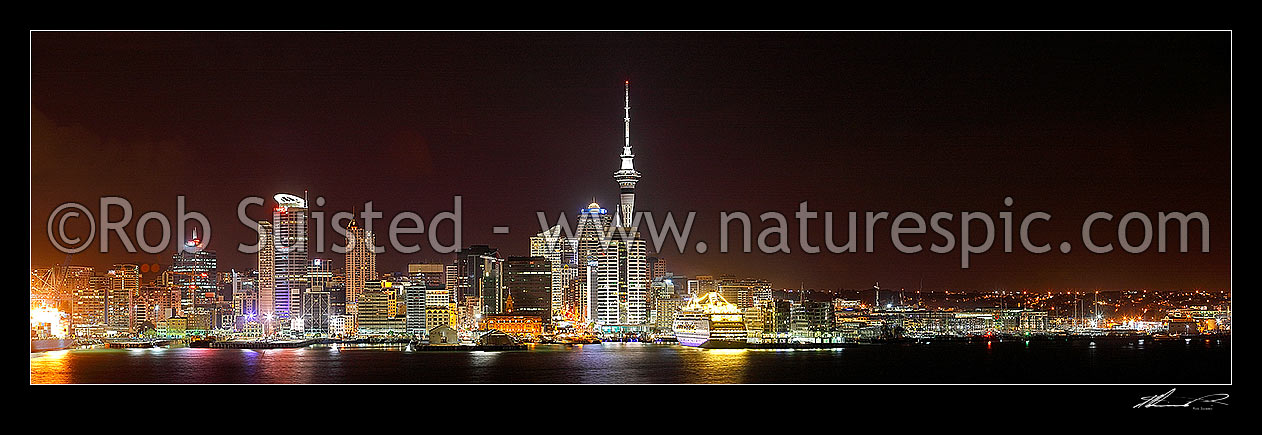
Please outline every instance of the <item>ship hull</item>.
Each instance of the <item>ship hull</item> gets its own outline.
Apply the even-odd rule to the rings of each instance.
[[[711,339],[708,334],[688,331],[689,332],[678,332],[676,337],[680,345],[692,347],[711,349],[737,349],[746,347],[748,341],[742,340],[718,339]]]
[[[706,340],[706,341],[697,346],[698,348],[711,349],[741,349],[746,347],[747,343],[743,341],[719,340]]]

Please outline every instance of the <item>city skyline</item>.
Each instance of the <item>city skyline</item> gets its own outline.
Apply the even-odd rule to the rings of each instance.
[[[812,401],[833,409],[816,420],[830,425],[868,404],[894,415],[949,409],[959,416],[1032,415],[1053,410],[1229,411],[1233,378],[1233,225],[1232,34],[1228,32],[866,32],[449,32],[31,31],[30,384],[378,385],[503,384],[672,384],[845,385],[848,399]],[[466,400],[440,395],[420,400],[421,423],[454,422],[469,409],[492,409],[515,396],[480,395]],[[518,420],[568,421],[605,409],[560,395],[534,400],[547,410]],[[786,422],[806,417],[791,394],[742,407],[766,417],[718,418]],[[641,421],[691,422],[690,405],[648,400]]]
[[[977,82],[952,92],[946,84],[928,85],[934,96],[957,95],[960,102],[934,101],[915,113],[890,106],[867,114],[843,101],[878,101],[882,90],[833,89],[813,74],[800,88],[786,83],[807,73],[802,63],[782,63],[784,76],[771,80],[770,61],[734,60],[738,74],[712,74],[723,63],[699,63],[691,73],[673,80],[643,64],[616,68],[565,64],[560,53],[526,71],[493,71],[454,48],[506,42],[505,34],[307,35],[344,59],[305,50],[298,35],[227,34],[103,34],[105,41],[131,46],[119,54],[135,57],[128,70],[93,69],[93,58],[79,59],[78,69],[33,55],[34,86],[58,91],[32,96],[32,222],[41,222],[53,206],[41,198],[84,199],[86,189],[126,196],[144,210],[169,208],[175,195],[155,192],[149,179],[165,177],[216,224],[213,246],[222,268],[247,267],[253,260],[230,247],[252,241],[253,232],[238,224],[223,192],[269,197],[277,191],[325,196],[327,212],[350,211],[357,201],[373,201],[381,210],[448,210],[452,194],[464,200],[464,244],[489,244],[509,256],[529,254],[528,238],[538,232],[534,211],[572,214],[594,196],[603,204],[618,204],[608,180],[626,132],[614,125],[624,114],[610,87],[635,82],[637,170],[650,174],[637,187],[644,208],[659,213],[695,210],[713,222],[719,210],[795,212],[799,200],[842,214],[854,210],[999,210],[1005,197],[1059,217],[1047,223],[1051,241],[1075,228],[1079,211],[1204,211],[1212,223],[1210,253],[1071,254],[986,253],[962,270],[953,255],[897,253],[887,242],[873,253],[811,254],[675,253],[670,245],[660,256],[685,275],[745,272],[772,280],[778,288],[865,288],[878,280],[894,286],[937,289],[1104,288],[1230,288],[1230,222],[1227,173],[1177,174],[1161,170],[1227,164],[1225,91],[1170,100],[1171,91],[1146,82],[1116,91],[1117,101],[1080,92],[1041,102],[1042,110],[1013,103],[997,91],[984,92]],[[680,39],[721,51],[783,45],[771,58],[798,61],[827,47],[851,50],[869,61],[887,56],[873,47],[945,43],[906,35],[831,34],[807,36],[792,34],[689,34]],[[1055,127],[1042,127],[1069,142],[1005,150],[985,134],[1015,128],[1017,116],[989,110],[973,117],[946,108],[998,102]],[[86,169],[64,147],[111,144],[134,174],[63,195],[65,185]],[[452,71],[387,57],[373,67],[355,66],[343,44],[400,41],[448,55]],[[1212,91],[1200,61],[1214,58],[1192,49],[1213,43],[1214,36],[1159,34],[1156,40],[1171,47],[1166,75]],[[1072,71],[1097,86],[1116,83],[1124,75],[1074,65],[1072,55],[1089,37],[1020,32],[1017,37],[1065,57],[1061,62],[1043,61],[1049,75]],[[510,35],[525,48],[546,51],[579,40],[594,46],[623,44],[628,52],[653,53],[671,40],[663,35],[600,34],[609,40],[548,33]],[[439,96],[443,109],[481,101],[480,109],[442,111],[401,96],[373,100],[340,87],[365,81],[400,86],[416,97]],[[788,126],[806,145],[781,147],[785,160],[812,170],[790,174],[766,147],[767,135],[731,135]],[[1202,128],[1165,137],[1135,129],[1174,112],[1176,105]],[[248,52],[227,56],[206,47],[235,47],[265,37],[296,52],[282,61]],[[203,71],[223,71],[254,59],[258,78],[225,76],[201,91],[188,83]],[[85,34],[50,34],[33,42],[72,52],[106,44]],[[383,271],[405,270],[408,263],[451,260],[451,254],[397,254],[388,248],[378,259]],[[164,255],[98,255],[88,251],[76,255],[74,264],[159,263]],[[50,248],[40,225],[32,225],[32,264],[60,264],[64,255]],[[111,85],[136,85],[128,71],[155,74],[170,88],[149,88],[123,99]],[[274,81],[287,76],[321,87],[313,92],[337,104],[325,109],[309,107],[293,86]],[[211,121],[191,122],[170,114],[125,109],[137,101],[168,104],[189,103],[178,110]],[[802,111],[837,104],[838,124],[823,123],[818,112],[795,120],[766,109],[781,106]],[[976,51],[1008,52],[990,35],[946,33],[934,37],[972,43]],[[929,66],[948,66],[941,74],[957,78],[981,71],[929,58],[895,78],[923,74]],[[283,152],[303,160],[313,173],[256,170]],[[924,141],[894,146],[874,128],[899,119],[912,123],[893,136]],[[927,160],[949,156],[942,144],[965,157],[989,156],[956,168],[934,168]],[[1120,142],[1084,148],[1066,123],[1080,122],[1082,130]],[[1140,36],[1108,34],[1092,50],[1136,46]],[[1113,65],[1131,73],[1156,60],[1146,51]],[[882,83],[862,61],[832,58],[872,83]],[[963,117],[950,133],[910,132],[953,117]],[[264,105],[250,92],[214,95],[230,83],[277,99]],[[342,147],[309,136],[320,130],[361,145]],[[81,112],[92,104],[122,110],[102,119]],[[1050,161],[1011,159],[1029,152],[1066,153]],[[1076,168],[1058,182],[1031,170]],[[997,164],[1015,163],[1016,180],[990,173]],[[696,142],[702,127],[734,145]],[[473,161],[472,177],[444,176],[444,167],[467,167]],[[864,132],[869,144],[842,133],[831,143],[821,131]],[[1029,68],[1006,62],[998,69],[1042,78]],[[699,225],[696,240],[717,240],[713,225]],[[409,79],[408,68],[438,77],[446,87],[426,84],[424,73]],[[367,113],[332,116],[331,107],[361,107]],[[39,163],[52,156],[66,170],[51,174]],[[963,190],[930,181],[948,174],[956,178]],[[150,55],[165,48],[178,54],[159,64]],[[575,73],[602,67],[610,77],[579,77]],[[1082,196],[1064,200],[1047,194],[1075,189]],[[907,90],[909,85],[890,78],[884,91]],[[1117,183],[1090,183],[1089,178],[1108,172]],[[226,115],[233,106],[269,116]],[[536,111],[567,101],[575,102],[570,110]],[[181,174],[200,166],[204,172],[180,184]],[[907,161],[912,173],[889,160],[924,153]],[[1195,142],[1223,142],[1221,154],[1211,146],[1188,147]],[[1008,92],[1033,92],[1036,88],[1006,84]],[[198,193],[202,181],[216,187],[217,194]],[[491,234],[498,224],[512,227],[511,235]],[[1147,106],[1128,100],[1139,96],[1158,102]],[[228,131],[195,138],[216,125]],[[228,135],[252,145],[224,145]],[[907,194],[918,188],[951,195]],[[71,108],[62,93],[81,95]],[[296,109],[290,119],[276,114],[285,107]],[[1159,198],[1140,193],[1159,190],[1170,193]],[[93,160],[91,147],[82,150],[85,163]],[[884,99],[893,106],[915,97]],[[353,119],[381,117],[357,127]],[[1013,185],[999,192],[982,184]],[[550,77],[563,65],[576,70]],[[893,56],[889,66],[910,61]],[[1192,128],[1183,123],[1160,131]],[[1129,169],[1107,162],[1121,158]],[[438,118],[415,117],[436,110]],[[113,118],[130,111],[135,119]],[[925,119],[901,118],[919,112]],[[551,137],[557,148],[542,146]]]

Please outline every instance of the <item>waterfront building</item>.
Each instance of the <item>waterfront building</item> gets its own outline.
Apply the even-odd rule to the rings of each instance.
[[[480,303],[479,312],[486,314],[499,314],[505,312],[505,299],[503,289],[503,259],[499,257],[498,249],[485,245],[472,245],[457,252],[457,284],[460,301],[471,301],[475,299]]]
[[[176,289],[154,283],[141,285],[136,291],[132,300],[132,307],[136,324],[145,324],[154,325],[160,321],[180,314],[182,302],[181,297],[183,293]],[[206,306],[203,302],[202,308]]]
[[[646,273],[646,243],[633,231],[616,231],[597,257],[597,285],[595,323],[605,332],[624,331],[648,324],[647,290],[648,286]]]
[[[680,297],[658,297],[655,302],[653,325],[658,332],[671,332],[675,318],[679,311],[688,301]]]
[[[425,327],[431,330],[435,327],[441,325],[445,325],[452,326],[458,323],[454,320],[455,306],[450,301],[449,291],[445,289],[427,289],[425,292],[425,303],[424,307]],[[409,305],[409,320],[412,316],[411,305]]]
[[[550,288],[550,311],[553,318],[564,318],[563,314],[579,303],[573,302],[567,304],[566,293],[573,282],[579,279],[580,271],[577,254],[578,250],[578,238],[569,238],[563,232],[559,224],[530,238],[530,255],[543,257],[547,259],[551,273]]]
[[[595,321],[598,259],[608,240],[612,219],[607,210],[594,201],[585,208],[580,210],[575,240],[577,265],[574,289],[569,293],[570,297],[563,302],[581,323],[589,323]]]
[[[543,332],[543,322],[540,317],[533,315],[485,315],[480,325],[480,330],[497,330],[514,337],[519,340],[530,340],[542,334]]]
[[[275,245],[273,241],[274,233],[271,222],[259,221],[258,228],[257,277],[255,283],[257,289],[258,309],[257,313],[263,328],[263,334],[271,334],[273,330],[272,320],[275,312]]]
[[[429,344],[459,344],[459,339],[458,332],[449,325],[440,325],[428,331],[428,336]]]
[[[106,276],[88,276],[88,282],[86,286],[81,287],[76,286],[74,292],[74,303],[72,313],[72,326],[73,334],[80,337],[98,337],[104,335],[106,326],[107,298],[109,283]]]
[[[236,322],[239,329],[242,325],[244,319],[252,319],[257,320],[260,314],[259,299],[258,291],[256,287],[256,279],[250,279],[240,280],[237,272],[233,270],[234,280],[232,299],[232,311],[241,321]]]
[[[324,290],[323,286],[313,286],[302,295],[303,331],[306,335],[322,336],[329,334],[330,304],[330,293]]]
[[[505,312],[517,315],[532,316],[544,319],[545,323],[551,320],[552,299],[551,295],[553,271],[547,258],[540,256],[521,257],[515,256],[509,256],[504,263],[503,275],[506,297]]]
[[[176,316],[158,321],[155,329],[158,336],[169,338],[183,338],[187,336],[188,324],[188,319],[184,317]]]
[[[109,332],[116,334],[129,334],[133,332],[135,317],[133,309],[133,299],[140,286],[140,277],[139,266],[134,264],[115,264],[107,273],[108,280],[107,303],[107,328]]]
[[[217,299],[218,287],[216,280],[218,274],[216,253],[211,250],[207,250],[194,229],[192,238],[179,247],[172,257],[172,265],[170,269],[171,286],[179,290],[180,313],[191,312],[195,305],[204,305],[212,303]]]
[[[355,336],[348,329],[348,325],[353,325],[353,322],[349,315],[342,314],[340,315],[333,315],[329,317],[329,336],[341,338],[345,338]]]
[[[358,314],[356,318],[359,335],[390,335],[406,333],[406,313],[399,310],[398,293],[390,281],[367,281],[357,304]]]
[[[1050,328],[1050,317],[1048,311],[1037,311],[1025,310],[1019,313],[1020,332],[1027,334],[1039,334],[1048,332]]]
[[[301,294],[307,287],[308,254],[307,231],[307,204],[305,199],[294,195],[281,193],[274,196],[278,204],[273,211],[274,278],[274,318],[284,324],[293,318],[299,318],[301,311]]]
[[[408,335],[421,338],[424,338],[429,329],[427,323],[429,319],[428,312],[429,293],[428,284],[419,283],[410,283],[404,286],[406,301],[405,307],[406,311],[405,331]],[[435,289],[436,292],[441,290]]]
[[[796,341],[810,343],[830,342],[832,338],[833,323],[831,303],[806,300],[792,303],[790,311],[792,330],[792,338]]]

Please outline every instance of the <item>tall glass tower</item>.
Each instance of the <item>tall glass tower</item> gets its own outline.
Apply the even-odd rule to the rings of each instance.
[[[193,312],[195,306],[204,306],[214,303],[213,295],[217,290],[216,278],[217,274],[217,260],[215,252],[204,248],[194,228],[192,239],[188,240],[172,257],[172,285],[179,290],[181,313],[186,316]]]
[[[375,258],[375,243],[373,233],[358,226],[353,219],[347,229],[346,260],[346,302],[351,303],[357,303],[364,291],[366,282],[379,279]]]
[[[258,236],[257,278],[255,284],[257,291],[257,310],[258,319],[266,329],[271,327],[270,321],[275,317],[275,245],[273,241],[274,231],[272,224],[266,221],[259,221],[258,226],[259,238]],[[270,329],[265,332],[270,333]]]
[[[282,193],[274,196],[278,204],[273,213],[273,241],[275,249],[274,274],[275,285],[274,294],[274,315],[276,320],[284,321],[298,316],[301,311],[301,293],[306,289],[308,261],[307,242],[307,204],[304,198]]]

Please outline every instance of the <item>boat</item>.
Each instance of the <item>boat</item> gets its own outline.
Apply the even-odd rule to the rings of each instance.
[[[673,323],[673,330],[680,345],[703,348],[744,348],[747,344],[747,332],[742,313],[737,306],[728,302],[718,292],[710,292],[701,296],[680,309]]]

